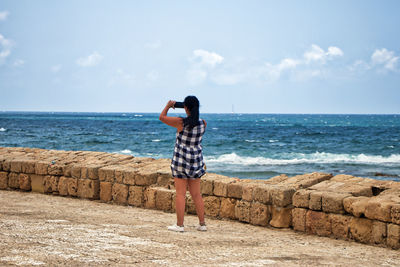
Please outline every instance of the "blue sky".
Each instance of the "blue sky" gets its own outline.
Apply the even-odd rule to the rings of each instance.
[[[186,95],[194,94],[200,99],[202,112],[230,113],[233,105],[237,113],[400,113],[400,1],[19,1],[1,0],[0,8],[0,110],[17,111],[159,112],[169,99],[182,100]]]

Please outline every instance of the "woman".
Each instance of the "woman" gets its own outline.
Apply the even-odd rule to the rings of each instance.
[[[170,108],[174,108],[175,101],[170,100],[161,113],[159,119],[164,123],[177,129],[176,135],[176,139],[173,158],[171,164],[172,175],[174,178],[176,193],[176,205],[177,223],[167,228],[172,231],[184,232],[184,224],[185,200],[187,188],[188,188],[194,202],[199,220],[199,224],[196,230],[203,231],[207,230],[204,217],[204,205],[200,190],[200,177],[205,174],[201,142],[206,126],[206,121],[199,119],[199,100],[194,96],[187,96],[184,101],[184,108],[187,115],[187,118],[175,117],[169,117],[167,114]]]

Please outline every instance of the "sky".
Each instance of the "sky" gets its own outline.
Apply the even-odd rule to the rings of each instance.
[[[252,1],[138,1],[89,1],[30,1],[0,0],[0,111],[140,112],[160,112],[169,99],[181,101],[188,95],[197,95],[201,104],[201,112],[214,113],[293,113],[400,114],[400,1],[355,1]]]

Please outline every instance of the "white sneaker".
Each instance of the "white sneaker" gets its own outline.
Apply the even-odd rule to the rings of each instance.
[[[206,225],[198,225],[197,228],[198,231],[207,231],[207,229]]]
[[[178,232],[184,232],[184,226],[178,226],[177,224],[173,224],[175,225],[169,226],[167,228],[168,230]]]

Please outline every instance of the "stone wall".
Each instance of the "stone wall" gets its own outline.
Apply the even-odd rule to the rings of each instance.
[[[314,173],[288,177],[284,175],[274,177],[268,180],[253,180],[232,178],[208,172],[201,180],[201,191],[203,195],[206,215],[216,218],[237,220],[255,225],[282,228],[289,228],[310,234],[357,241],[364,243],[390,247],[396,249],[400,248],[400,183],[391,181],[382,181],[345,175],[334,176],[323,173]],[[63,196],[77,197],[122,205],[127,205],[170,212],[175,212],[175,192],[168,159],[139,158],[125,155],[85,151],[65,151],[23,148],[0,147],[0,190],[23,190]],[[188,213],[195,214],[194,203],[188,193],[186,209]]]

